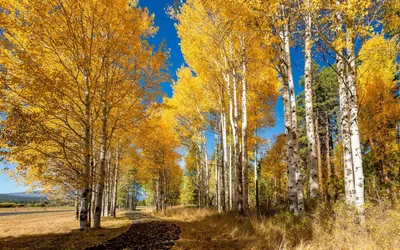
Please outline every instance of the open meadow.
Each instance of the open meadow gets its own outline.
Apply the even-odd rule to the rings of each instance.
[[[9,208],[0,209],[0,249],[84,249],[101,243],[117,236],[121,234],[128,229],[132,221],[125,217],[123,213],[118,213],[117,218],[108,217],[103,220],[103,228],[99,230],[94,229],[83,232],[79,230],[79,225],[76,220],[73,208],[63,207],[61,208],[47,208],[45,212],[43,208],[19,208],[10,210]],[[15,210],[21,213],[17,215],[4,215],[8,213],[14,213]]]

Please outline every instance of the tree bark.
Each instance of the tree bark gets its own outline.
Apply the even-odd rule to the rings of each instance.
[[[79,190],[76,190],[75,193],[75,219],[78,220],[79,220]]]
[[[205,189],[206,187],[205,196],[205,205],[208,206],[209,200],[209,166],[208,162],[207,145],[207,139],[204,133],[203,135],[204,142],[203,146],[204,150],[204,155],[205,173]]]
[[[282,83],[282,97],[284,108],[284,118],[286,141],[286,159],[288,166],[287,165],[288,171],[288,184],[289,200],[289,204],[290,212],[297,214],[298,212],[297,200],[296,179],[296,171],[294,161],[293,151],[293,147],[291,119],[291,109],[290,104],[287,78],[285,79],[286,75],[282,75],[281,79]],[[285,68],[281,71],[285,74]]]
[[[354,204],[355,200],[354,199],[355,190],[354,189],[354,178],[352,158],[351,151],[351,145],[349,129],[348,116],[348,108],[349,110],[348,101],[348,96],[344,80],[344,63],[342,59],[338,55],[337,60],[337,64],[339,87],[339,91],[340,113],[340,126],[342,141],[343,152],[344,170],[346,200],[348,204]]]
[[[238,114],[237,95],[236,74],[234,70],[233,85],[233,101],[234,107],[233,105],[234,111],[234,129],[236,132],[234,136],[235,137],[234,141],[235,145],[234,144],[235,152],[235,174],[236,172],[235,181],[235,192],[236,204],[236,208],[239,213],[243,213],[243,203],[242,182],[242,170],[240,158],[241,157],[240,152],[240,148],[238,136]]]
[[[160,187],[159,179],[158,177],[155,181],[156,190],[155,199],[156,206],[156,210],[158,213],[160,209],[159,204]]]
[[[330,190],[332,174],[331,166],[330,153],[330,136],[329,123],[329,119],[327,116],[326,121],[326,133],[325,138],[326,156],[326,169],[327,173],[326,180],[326,186],[325,190],[326,196],[329,201],[330,197]]]
[[[119,165],[120,154],[119,143],[117,144],[116,153],[116,159],[114,177],[114,182],[113,199],[113,206],[112,215],[115,219],[116,215],[117,200],[118,181],[118,177]]]
[[[218,166],[219,162],[218,159],[219,155],[218,150],[219,146],[218,139],[218,131],[217,118],[215,118],[215,132],[214,137],[215,141],[214,158],[215,183],[215,204],[218,210],[218,212],[220,212],[219,210],[220,206],[219,193],[219,175]]]
[[[340,131],[342,139],[343,154],[344,168],[344,174],[345,188],[346,202],[349,204],[354,204],[355,200],[354,198],[355,192],[353,167],[351,151],[351,144],[350,140],[348,114],[349,110],[348,95],[346,87],[345,64],[343,59],[340,55],[336,55],[336,64],[338,77],[339,93],[340,122]],[[342,17],[340,12],[336,12],[336,17],[338,24],[336,28],[336,35],[339,39],[342,34]],[[340,5],[339,1],[336,1],[336,5]]]
[[[247,68],[246,48],[245,37],[243,37],[242,40],[242,98],[242,186],[243,184],[242,190],[243,208],[243,212],[246,213],[248,209],[248,157],[247,134],[247,74]]]
[[[85,107],[85,112],[84,141],[84,146],[83,150],[84,154],[83,171],[83,186],[81,194],[80,218],[80,230],[85,230],[91,225],[88,225],[88,218],[89,192],[90,182],[89,184],[90,176],[91,142],[90,144],[91,136],[91,132],[90,134],[91,124],[90,120],[91,114],[91,107],[89,91],[89,84],[87,76],[85,76]]]
[[[300,171],[298,149],[299,151],[298,133],[297,116],[295,95],[294,88],[294,84],[291,60],[290,43],[289,26],[287,20],[283,26],[284,57],[287,69],[287,78],[289,95],[291,118],[291,139],[293,142],[293,161],[295,172],[296,195],[297,203],[297,211],[300,212],[304,209],[303,195],[302,178]]]
[[[105,180],[106,155],[107,147],[107,124],[108,120],[107,113],[107,106],[105,98],[105,93],[103,93],[102,108],[102,127],[100,147],[100,162],[99,177],[99,181],[96,188],[97,194],[96,205],[94,217],[94,227],[96,228],[100,228],[101,226],[100,222],[101,218],[101,211],[103,199],[104,184]]]
[[[321,146],[321,142],[319,134],[319,126],[318,111],[316,112],[317,116],[315,119],[315,132],[316,138],[317,156],[318,174],[318,183],[320,194],[324,194],[323,176],[322,165]]]
[[[232,196],[232,164],[232,145],[233,144],[229,143],[229,210],[232,210],[233,197]]]
[[[197,198],[198,202],[198,206],[200,209],[202,202],[201,204],[202,198],[201,200],[202,193],[201,186],[201,174],[200,165],[198,161],[198,156],[196,151],[196,164],[197,176],[196,180],[197,186],[197,191],[198,196]]]
[[[255,193],[256,207],[258,211],[259,205],[259,188],[258,177],[258,173],[257,150],[257,144],[255,145],[254,156],[254,177]],[[256,136],[258,136],[257,135],[256,130],[255,132]]]
[[[294,147],[292,136],[293,135],[292,130],[293,129],[292,122],[291,109],[289,90],[288,67],[287,60],[287,56],[284,48],[285,46],[285,36],[284,25],[280,33],[280,37],[283,42],[282,49],[280,53],[280,78],[282,85],[282,98],[284,110],[284,118],[286,146],[286,159],[287,165],[288,183],[289,205],[290,212],[296,214],[298,213],[297,197],[296,176],[296,168],[293,151]],[[281,6],[282,12],[284,12],[284,8],[285,7]]]
[[[313,108],[312,73],[312,36],[311,31],[312,25],[310,12],[308,10],[305,19],[305,26],[306,24],[305,33],[305,79],[304,77],[305,83],[305,106],[306,120],[307,142],[307,149],[308,153],[307,166],[310,172],[310,197],[314,199],[318,198],[319,189],[318,180],[317,158],[316,149],[315,132],[314,125]],[[308,4],[309,4],[310,0],[307,0]]]
[[[358,120],[358,108],[356,88],[356,72],[354,48],[354,42],[352,30],[352,25],[349,25],[346,35],[347,49],[347,53],[349,57],[348,73],[347,78],[347,83],[349,88],[350,102],[349,104],[350,108],[350,133],[351,147],[353,166],[354,175],[355,197],[355,204],[361,214],[363,214],[364,198],[364,179],[362,163],[362,155],[359,135]]]
[[[220,202],[221,209],[222,211],[226,211],[225,192],[225,173],[227,162],[227,148],[226,127],[226,117],[224,113],[225,112],[221,112],[221,120],[220,118],[221,126],[221,133],[222,145],[223,161],[220,167],[221,170],[219,174],[220,174],[220,182],[221,180],[220,187],[220,193],[221,199],[220,197],[221,204]]]

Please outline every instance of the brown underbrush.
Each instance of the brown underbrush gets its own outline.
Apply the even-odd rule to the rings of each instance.
[[[359,223],[357,212],[339,202],[335,204],[320,204],[311,212],[296,216],[278,209],[274,211],[262,211],[258,213],[251,211],[247,217],[239,216],[233,212],[218,214],[215,210],[206,208],[199,208],[176,207],[168,209],[167,214],[153,213],[158,217],[168,220],[180,226],[182,231],[180,240],[176,244],[176,249],[336,249],[399,249],[400,243],[400,206],[385,204],[378,205],[366,204],[364,225]]]

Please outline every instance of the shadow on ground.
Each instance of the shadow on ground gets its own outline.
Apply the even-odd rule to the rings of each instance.
[[[134,220],[132,225],[126,232],[119,236],[101,244],[87,249],[89,250],[112,249],[171,249],[174,245],[174,241],[179,239],[180,229],[179,227],[169,222],[157,219],[153,217],[141,214],[142,213],[133,212],[126,214]]]
[[[113,223],[110,227],[99,229],[95,229],[91,228],[83,232],[78,229],[78,221],[76,221],[77,229],[72,230],[68,228],[63,229],[64,225],[60,223],[57,229],[62,233],[44,233],[40,231],[40,227],[37,227],[35,232],[29,232],[29,235],[19,235],[15,237],[11,236],[5,237],[0,237],[0,249],[84,249],[116,237],[124,233],[131,225],[126,223]],[[115,218],[104,218],[104,221],[112,221],[127,220],[123,217],[119,217]],[[24,224],[24,218],[16,217],[12,223]],[[54,226],[54,222],[48,220],[48,223]],[[41,223],[46,226],[46,222]]]
[[[90,229],[84,232],[78,230],[74,230],[69,233],[61,234],[50,234],[40,235],[40,232],[37,231],[38,235],[31,235],[16,237],[10,237],[0,238],[0,249],[70,249],[84,249],[93,245],[97,243],[117,236],[121,234],[126,231],[126,227],[120,227],[122,228],[102,229],[97,230],[93,229]]]

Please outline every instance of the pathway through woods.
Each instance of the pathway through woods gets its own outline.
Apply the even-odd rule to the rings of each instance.
[[[141,211],[134,211],[126,214],[133,220],[132,226],[123,234],[115,238],[94,247],[89,248],[86,250],[115,249],[171,249],[174,244],[174,241],[179,239],[179,236],[181,231],[179,227],[174,224],[146,215],[142,214]]]

